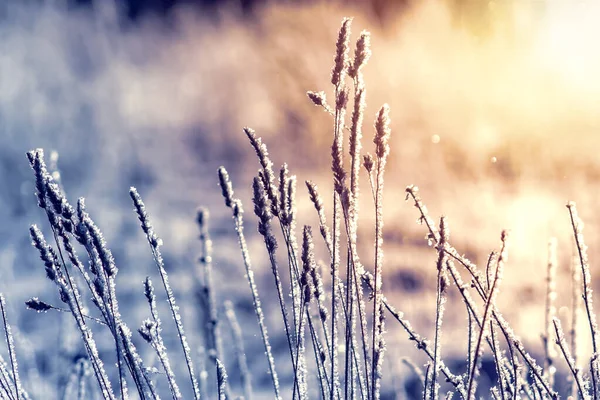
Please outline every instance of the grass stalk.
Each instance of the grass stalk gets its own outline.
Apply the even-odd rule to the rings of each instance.
[[[130,196],[132,200],[143,230],[150,246],[165,291],[167,295],[167,299],[176,327],[179,339],[184,355],[195,400],[199,400],[200,396],[197,379],[195,373],[190,353],[191,353],[184,330],[181,316],[178,310],[173,292],[170,285],[168,275],[164,267],[164,261],[160,249],[163,241],[156,235],[148,217],[145,206],[135,187],[130,187]]]
[[[545,360],[544,367],[545,375],[550,385],[553,385],[554,381],[555,369],[553,361],[555,354],[554,341],[550,340],[552,328],[552,321],[556,314],[556,308],[555,304],[556,292],[557,250],[557,242],[556,238],[549,239],[548,250],[548,260],[547,267],[546,290],[545,319],[545,332],[543,336]]]
[[[578,394],[581,399],[590,399],[586,392],[584,383],[581,376],[581,371],[576,365],[570,351],[569,350],[560,321],[555,317],[552,321],[555,333],[557,346],[559,347],[568,366],[577,388]]]
[[[232,333],[238,367],[239,368],[245,400],[252,400],[253,394],[252,396],[251,374],[248,366],[242,335],[242,330],[235,314],[234,305],[229,301],[224,302],[225,311],[225,315],[230,327]]]
[[[480,358],[482,341],[486,331],[486,325],[488,324],[497,291],[502,275],[507,252],[506,253],[508,232],[502,232],[502,249],[499,256],[493,281],[488,294],[482,319],[481,327],[473,353],[474,359],[472,363],[472,368],[469,373],[467,396],[467,400],[475,400],[476,381],[476,377],[478,373],[478,358]]]
[[[180,390],[176,382],[175,376],[172,370],[161,333],[161,322],[158,313],[152,281],[147,277],[144,283],[144,293],[149,305],[152,318],[143,322],[142,327],[138,330],[141,335],[152,347],[155,351],[165,372],[173,400],[178,400],[182,398]]]
[[[438,259],[436,265],[437,269],[436,298],[436,316],[434,342],[434,356],[431,395],[431,400],[437,400],[439,397],[439,387],[438,382],[439,366],[441,362],[441,340],[443,316],[445,309],[447,287],[449,285],[446,268],[446,254],[444,248],[448,240],[449,231],[447,227],[445,217],[440,218],[440,241],[438,244]]]
[[[372,375],[371,379],[372,385],[372,400],[379,400],[380,394],[381,370],[381,364],[376,362],[376,358],[383,338],[379,334],[383,332],[379,325],[381,310],[381,291],[383,260],[383,195],[384,175],[385,167],[390,150],[388,142],[391,131],[390,130],[389,107],[386,103],[379,111],[375,123],[375,136],[374,141],[376,148],[376,159],[377,163],[376,170],[375,230],[375,252],[373,316],[373,336]]]
[[[6,309],[6,301],[4,295],[0,293],[0,311],[1,311],[6,340],[8,348],[9,356],[14,386],[15,386],[15,396],[16,400],[20,400],[23,392],[24,392],[19,375],[18,370],[18,366],[15,347],[14,340],[11,327],[7,320]]]
[[[281,400],[279,381],[271,346],[269,340],[268,332],[264,320],[264,314],[254,277],[254,273],[243,229],[243,210],[241,201],[233,198],[233,190],[229,175],[224,167],[220,167],[218,171],[219,181],[226,206],[232,209],[235,228],[242,256],[247,278],[252,296],[254,309],[257,318],[266,355],[270,374],[276,400]]]

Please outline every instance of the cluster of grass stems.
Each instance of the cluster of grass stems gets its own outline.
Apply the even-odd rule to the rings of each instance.
[[[545,330],[543,334],[544,360],[539,363],[526,348],[495,305],[508,255],[509,234],[503,231],[498,251],[490,254],[485,268],[477,267],[451,245],[448,224],[443,216],[436,227],[414,185],[406,188],[406,199],[414,204],[437,258],[436,313],[432,342],[420,335],[386,297],[382,279],[385,269],[383,253],[383,197],[385,165],[389,155],[390,121],[388,105],[382,106],[374,122],[374,155],[362,153],[363,119],[366,93],[362,70],[370,57],[370,34],[364,31],[359,35],[352,58],[350,54],[351,19],[344,19],[338,35],[331,78],[335,104],[329,105],[324,92],[308,92],[309,99],[333,117],[331,210],[327,210],[317,186],[309,180],[305,185],[318,217],[318,234],[330,259],[318,264],[315,258],[315,239],[312,226],[297,227],[296,180],[285,164],[276,174],[264,143],[250,128],[243,129],[258,157],[260,168],[252,183],[254,212],[269,260],[286,337],[292,374],[282,387],[278,370],[270,342],[267,326],[245,236],[242,201],[235,197],[228,172],[222,166],[217,173],[226,206],[230,209],[268,365],[274,399],[303,398],[378,400],[382,397],[383,364],[386,353],[386,323],[399,324],[427,360],[424,369],[405,359],[422,384],[422,399],[455,398],[471,400],[476,397],[484,353],[493,360],[498,377],[484,397],[498,399],[554,399],[560,397],[554,381],[559,359],[564,359],[569,380],[563,394],[583,399],[599,398],[600,384],[598,329],[593,308],[590,272],[580,221],[574,203],[567,204],[578,254],[572,270],[573,283],[571,329],[566,335],[555,309],[556,241],[549,241]],[[47,278],[56,285],[62,304],[60,308],[33,297],[26,305],[36,311],[56,310],[71,313],[81,336],[86,356],[77,360],[63,393],[65,399],[83,399],[93,395],[109,400],[130,398],[159,399],[159,393],[181,400],[184,392],[196,399],[252,399],[252,381],[242,340],[242,331],[231,303],[217,304],[212,281],[212,249],[206,209],[198,212],[202,253],[200,258],[198,304],[203,316],[203,343],[196,369],[181,317],[161,253],[162,241],[155,232],[137,189],[130,188],[130,196],[156,265],[159,285],[165,291],[180,347],[167,352],[156,302],[155,285],[149,276],[143,284],[150,315],[137,330],[141,339],[155,351],[159,366],[150,369],[140,356],[131,330],[122,318],[115,289],[118,268],[100,230],[80,198],[74,207],[68,202],[55,175],[48,172],[41,149],[26,154],[35,175],[37,203],[49,219],[51,241],[34,224],[29,231],[33,243],[44,263]],[[448,291],[457,290],[465,304],[468,323],[466,371],[455,373],[444,363],[441,337]],[[4,297],[0,295],[0,305],[8,345],[9,361],[0,360],[0,398],[12,400],[25,400],[30,398],[19,377],[14,341],[6,315]],[[367,260],[358,255],[359,177],[365,170],[375,211],[374,258]],[[109,374],[93,335],[96,329],[108,329],[114,343],[115,371]],[[579,337],[575,327],[583,309],[592,335],[593,355],[588,358],[579,358],[576,350]],[[235,361],[241,380],[238,385],[230,385],[224,362],[223,338],[226,330],[233,334]],[[185,360],[188,378],[178,381],[172,366],[174,353]],[[286,262],[278,263],[278,252],[284,253]],[[216,384],[207,382],[207,376],[216,376]]]

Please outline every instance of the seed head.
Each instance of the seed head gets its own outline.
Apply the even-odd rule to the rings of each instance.
[[[349,40],[350,40],[350,30],[352,19],[350,18],[344,18],[341,28],[340,28],[336,45],[336,51],[331,81],[333,85],[337,87],[341,83],[343,82],[348,66]]]
[[[376,147],[376,155],[379,160],[385,160],[389,152],[389,145],[388,143],[391,132],[390,128],[389,107],[386,103],[381,108],[377,115],[375,123],[376,134],[374,140]]]
[[[362,31],[360,36],[356,44],[355,57],[353,63],[349,69],[349,77],[355,78],[360,71],[362,67],[366,64],[371,56],[370,41],[370,33],[367,31]]]

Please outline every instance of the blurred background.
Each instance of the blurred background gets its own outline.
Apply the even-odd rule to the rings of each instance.
[[[40,331],[57,332],[61,318],[56,315],[34,315],[24,309],[23,302],[33,296],[56,300],[54,288],[44,278],[43,267],[29,243],[28,228],[32,222],[48,229],[34,199],[34,183],[24,152],[40,147],[54,154],[61,181],[71,201],[83,195],[93,218],[104,232],[121,269],[118,283],[126,318],[134,328],[146,315],[133,304],[142,304],[142,280],[156,271],[127,195],[129,186],[137,186],[161,235],[168,267],[190,325],[195,320],[192,272],[200,249],[194,217],[198,204],[211,209],[216,275],[221,300],[232,299],[247,322],[249,351],[261,353],[247,287],[228,209],[223,207],[215,170],[225,164],[248,211],[250,182],[258,166],[241,128],[250,125],[266,142],[276,166],[286,161],[299,180],[314,179],[325,193],[330,192],[329,164],[332,118],[307,100],[306,90],[325,90],[331,99],[330,75],[335,40],[342,16],[354,16],[353,38],[364,28],[372,33],[373,56],[365,70],[367,101],[364,150],[372,151],[372,121],[380,105],[391,104],[392,149],[386,182],[385,291],[424,336],[432,337],[435,302],[435,252],[427,246],[424,227],[414,223],[418,216],[411,204],[403,202],[406,185],[417,184],[434,220],[446,214],[455,248],[482,264],[491,250],[498,249],[501,229],[512,230],[510,258],[499,299],[500,307],[525,341],[539,351],[543,319],[547,242],[552,236],[559,238],[559,307],[570,304],[568,271],[572,250],[567,200],[578,202],[593,268],[599,251],[598,216],[595,210],[599,193],[600,57],[594,42],[600,34],[598,1],[535,0],[503,1],[463,0],[335,0],[75,1],[0,0],[0,289],[9,299],[12,320],[23,332],[22,341]],[[265,298],[274,295],[254,221],[248,212],[247,229]],[[466,317],[457,303],[447,317],[446,352],[460,359],[465,346],[451,330],[464,328]],[[365,265],[372,252],[372,206],[364,195],[359,233]],[[42,352],[31,363],[45,366],[51,384],[61,379],[53,365],[70,362]],[[300,224],[316,224],[303,184],[299,185]],[[390,340],[397,352],[412,354],[404,335],[390,327]],[[59,344],[70,357],[80,351],[76,340]],[[560,308],[560,315],[567,319],[569,310]],[[261,357],[251,360],[264,368]],[[271,324],[279,323],[273,310]]]

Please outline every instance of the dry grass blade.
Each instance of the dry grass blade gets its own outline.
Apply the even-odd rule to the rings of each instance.
[[[556,343],[559,347],[568,366],[572,376],[577,386],[577,390],[581,399],[587,400],[589,397],[585,388],[585,384],[582,379],[581,374],[581,370],[577,368],[569,350],[563,331],[560,321],[556,318],[553,318],[552,322],[554,327],[556,339]]]
[[[498,258],[496,270],[493,281],[488,294],[480,329],[479,335],[473,352],[474,358],[469,375],[467,394],[467,400],[475,400],[476,380],[475,382],[478,372],[478,358],[480,357],[480,353],[483,337],[484,337],[491,313],[492,308],[494,304],[498,287],[502,277],[504,265],[506,259],[508,234],[507,232],[503,232],[501,237],[502,241],[502,249]]]
[[[168,275],[164,267],[164,263],[160,248],[162,244],[162,240],[156,235],[148,217],[144,203],[135,188],[131,186],[130,195],[132,200],[143,230],[146,235],[149,244],[163,284],[164,289],[167,295],[167,299],[171,313],[175,322],[179,340],[182,348],[194,395],[195,400],[199,400],[200,395],[197,378],[195,374],[191,356],[191,351],[184,331],[182,319],[172,290],[169,281]]]

